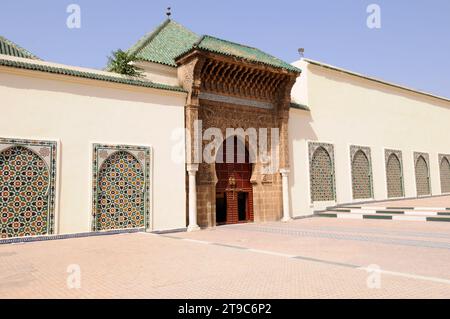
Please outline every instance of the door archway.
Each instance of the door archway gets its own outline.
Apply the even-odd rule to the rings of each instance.
[[[253,190],[251,182],[252,166],[250,162],[249,153],[243,141],[237,138],[237,136],[233,136],[224,141],[217,153],[215,167],[217,179],[216,190],[216,225],[232,224],[249,222],[253,222],[254,218],[253,209]]]

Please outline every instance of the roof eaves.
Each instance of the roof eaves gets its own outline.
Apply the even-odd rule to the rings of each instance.
[[[18,61],[0,58],[0,66],[10,67],[15,68],[49,73],[70,76],[107,82],[143,87],[185,93],[186,91],[180,87],[146,81],[138,79],[125,78],[113,75],[108,75],[98,74],[91,72],[86,72],[68,68],[58,67],[48,65],[22,61]]]
[[[162,61],[150,59],[143,57],[138,57],[140,58],[135,61],[143,61],[147,62],[160,64],[173,67],[177,67],[177,64],[175,63],[169,63]]]
[[[238,58],[252,63],[264,65],[279,69],[283,69],[289,71],[300,73],[302,72],[302,70],[283,61],[256,48],[226,40],[218,38],[213,36],[207,35],[202,35],[194,45],[188,49],[175,58],[176,61],[183,56],[196,49],[202,50],[213,53],[225,56]],[[217,50],[214,50],[204,46],[202,46],[202,42],[207,38],[209,38],[218,41],[224,42],[229,44],[248,48],[259,51],[264,54],[280,61],[280,64],[286,64],[283,66],[248,58]]]
[[[310,108],[307,106],[306,105],[294,102],[291,102],[290,104],[290,108],[297,109],[299,110],[310,111]]]

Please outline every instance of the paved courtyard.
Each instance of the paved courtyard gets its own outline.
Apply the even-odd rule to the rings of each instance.
[[[93,237],[0,246],[0,298],[6,298],[371,298],[450,298],[450,223],[432,222],[408,222],[377,220],[350,220],[319,218],[311,218],[283,223],[271,223],[225,226],[193,233],[182,233],[163,235],[140,233]],[[408,206],[419,204],[409,201]],[[448,202],[441,206],[450,207]]]

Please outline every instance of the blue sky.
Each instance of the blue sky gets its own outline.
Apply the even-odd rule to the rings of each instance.
[[[199,34],[209,34],[233,41],[257,47],[289,62],[299,59],[298,47],[304,47],[306,57],[439,95],[450,97],[450,0],[367,0],[339,0],[256,1],[158,0],[70,0],[2,0],[0,15],[0,34],[21,45],[45,60],[96,68],[103,68],[111,51],[119,48],[127,49],[143,35],[153,29],[165,19],[165,7],[171,6],[175,20]],[[66,28],[66,8],[71,2],[81,6],[81,29]],[[381,9],[381,29],[369,29],[366,24],[368,4],[377,3]]]

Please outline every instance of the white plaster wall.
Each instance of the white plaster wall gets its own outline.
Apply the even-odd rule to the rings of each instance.
[[[316,203],[312,206],[310,200],[308,149],[307,140],[334,143],[335,155],[337,203],[346,203],[355,202],[352,198],[350,151],[350,144],[371,147],[374,185],[374,200],[382,200],[387,198],[384,149],[389,148],[402,151],[405,188],[405,197],[417,197],[413,156],[414,152],[429,152],[432,195],[441,195],[438,153],[450,154],[450,102],[422,95],[333,70],[310,64],[302,60],[294,64],[302,69],[303,73],[292,91],[293,98],[296,102],[308,104],[312,112],[292,109],[290,113],[290,139],[291,173],[290,180],[291,210],[295,216],[307,215],[332,203]],[[303,76],[307,81],[307,95],[304,91]]]
[[[91,213],[92,143],[148,145],[152,147],[153,158],[151,188],[153,201],[151,205],[152,212],[153,230],[175,229],[185,227],[185,167],[183,162],[175,163],[171,158],[173,142],[171,136],[173,129],[184,127],[184,114],[185,94],[165,91],[110,84],[104,82],[77,80],[73,78],[49,75],[37,72],[18,71],[17,75],[8,73],[12,69],[2,68],[0,72],[0,136],[27,139],[47,139],[60,141],[58,152],[60,163],[58,172],[60,184],[58,193],[59,205],[56,209],[59,219],[59,233],[64,234],[90,231]]]
[[[160,64],[143,61],[138,61],[133,64],[142,69],[143,75],[146,79],[156,83],[160,83],[175,86],[179,86],[178,73],[177,68]]]

